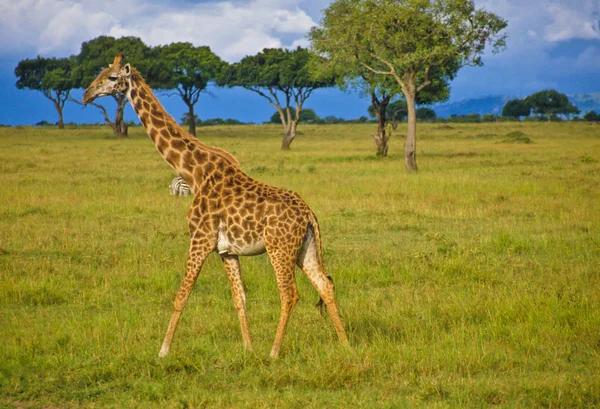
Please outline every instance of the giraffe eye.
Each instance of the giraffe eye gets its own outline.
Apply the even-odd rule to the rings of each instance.
[[[116,81],[118,78],[117,76],[111,75],[113,76],[109,76],[108,79],[112,81]]]

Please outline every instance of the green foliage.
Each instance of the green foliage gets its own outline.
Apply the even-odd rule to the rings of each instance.
[[[153,85],[155,79],[150,69],[156,57],[152,49],[145,44],[140,38],[131,36],[116,38],[109,36],[100,36],[89,41],[82,43],[80,54],[76,57],[81,75],[80,87],[87,88],[97,76],[99,72],[110,64],[118,53],[124,54],[124,63],[129,63],[141,73],[149,84]],[[96,102],[93,105],[100,109],[104,117],[106,123],[110,126],[117,137],[127,136],[128,127],[124,120],[124,111],[127,99],[124,94],[112,95],[117,104],[114,121],[109,118],[106,108]]]
[[[504,106],[502,110],[502,117],[510,117],[518,119],[523,116],[529,116],[531,112],[531,105],[524,100],[516,99],[507,102]]]
[[[190,116],[189,112],[184,112],[180,120],[180,124],[183,126],[189,126],[190,122]],[[197,114],[194,114],[194,121],[196,124],[200,120]]]
[[[596,122],[600,121],[600,116],[594,111],[590,111],[584,115],[583,118],[585,120],[591,122]]]
[[[197,125],[202,126],[207,126],[228,125],[247,125],[247,123],[242,122],[238,120],[229,118],[225,119],[221,118],[211,118],[213,119],[199,120],[197,121]]]
[[[16,86],[19,90],[25,88],[42,92],[44,96],[53,102],[59,117],[58,123],[61,128],[64,126],[62,112],[66,101],[69,97],[70,93],[73,88],[77,88],[81,78],[81,72],[77,67],[73,58],[43,58],[38,56],[36,59],[27,59],[20,61],[14,71],[17,78]]]
[[[529,105],[535,114],[546,116],[549,121],[555,116],[560,114],[567,115],[576,114],[580,112],[574,105],[570,103],[566,95],[555,90],[544,90],[528,96],[525,100],[525,103]]]
[[[385,111],[386,115],[387,121],[402,121],[406,118],[407,112],[407,103],[403,100],[397,100],[388,104]],[[370,117],[375,119],[376,115],[373,105],[370,105],[367,110]]]
[[[316,52],[324,54],[335,63],[358,65],[374,73],[397,76],[403,81],[407,74],[417,74],[416,85],[426,87],[432,78],[451,79],[460,67],[466,65],[482,65],[481,55],[488,42],[496,51],[505,46],[505,36],[498,33],[505,28],[506,22],[493,14],[482,10],[476,10],[472,1],[454,0],[437,0],[429,3],[419,0],[396,1],[354,0],[337,0],[325,10],[321,27],[311,29],[310,38]]]
[[[208,46],[201,46],[197,47],[190,43],[183,43],[179,42],[155,47],[156,59],[152,65],[151,71],[156,78],[155,88],[164,89],[175,89],[185,101],[197,103],[197,95],[206,89],[209,82],[214,81],[226,64],[221,58],[214,54]]]
[[[484,122],[496,122],[499,118],[497,115],[493,114],[484,114],[483,116],[482,114],[481,121]]]
[[[319,119],[318,115],[317,115],[313,109],[308,108],[306,109],[301,109],[299,117],[299,122],[307,123],[311,123]],[[275,111],[270,118],[270,123],[280,124],[282,123],[280,113],[277,111]],[[297,113],[293,107],[288,107],[283,109],[285,112],[288,108],[292,116],[295,117]]]
[[[280,306],[274,274],[266,255],[241,259],[254,352],[243,351],[237,316],[221,259],[214,253],[207,259],[183,315],[169,358],[156,358],[185,268],[189,237],[185,216],[192,200],[172,200],[167,187],[174,174],[140,127],[132,128],[129,140],[111,139],[106,127],[0,129],[0,326],[0,406],[22,408],[387,408],[420,407],[443,408],[577,408],[600,407],[600,333],[600,155],[597,148],[600,128],[586,123],[508,123],[421,125],[423,140],[419,154],[427,170],[416,177],[397,171],[403,164],[402,145],[391,146],[386,161],[374,159],[370,142],[364,136],[373,125],[305,126],[305,136],[297,141],[297,150],[273,156],[273,140],[281,131],[274,125],[204,128],[202,141],[234,153],[248,174],[268,183],[297,191],[318,215],[323,237],[327,272],[333,277],[338,302],[354,351],[339,347],[329,320],[321,317],[314,304],[319,297],[303,273],[296,271],[300,299],[291,318],[279,360],[268,359]],[[496,144],[516,130],[528,135],[536,144]]]
[[[152,76],[148,76],[154,55],[151,48],[146,45],[140,38],[131,36],[116,38],[109,36],[100,36],[96,38],[82,43],[80,52],[76,58],[81,71],[81,79],[80,88],[87,88],[102,70],[110,64],[118,53],[124,53],[124,63],[131,63],[145,78],[151,84],[153,80]]]
[[[448,122],[467,123],[477,123],[481,122],[481,116],[477,113],[471,113],[473,114],[460,115],[452,114],[447,120]]]
[[[283,117],[284,137],[281,149],[287,149],[295,137],[297,124],[300,119],[296,111],[301,111],[306,100],[316,89],[333,86],[335,82],[335,76],[333,72],[321,72],[318,76],[311,71],[312,61],[319,58],[313,55],[303,48],[299,47],[295,50],[273,49],[265,49],[261,52],[253,56],[248,56],[224,70],[218,80],[219,85],[232,86],[240,86],[256,93],[267,100]],[[293,115],[291,110],[285,110],[285,107],[295,107]]]
[[[227,125],[241,125],[246,123],[240,121],[235,119],[227,118],[228,119],[216,118],[203,120],[194,115],[195,121],[195,126],[204,126]],[[183,113],[180,124],[185,126],[189,124],[189,113]]]
[[[517,143],[528,144],[533,143],[532,139],[530,138],[522,132],[520,131],[514,131],[506,134],[507,138],[501,141],[503,143]]]
[[[482,9],[476,10],[472,0],[436,0],[432,1],[416,0],[336,0],[324,12],[320,27],[314,27],[309,35],[314,51],[329,61],[332,66],[339,65],[360,76],[360,71],[369,71],[377,84],[396,82],[396,89],[402,89],[408,105],[408,130],[405,148],[407,171],[417,171],[415,151],[416,142],[416,124],[415,105],[424,94],[433,99],[449,95],[448,84],[460,68],[467,65],[475,66],[482,65],[481,57],[486,46],[491,46],[494,53],[504,48],[506,35],[500,33],[506,26],[506,22],[499,17]],[[385,84],[384,89],[389,92],[389,87]]]
[[[327,77],[322,76],[318,78],[310,75],[309,68],[309,62],[313,57],[306,49],[299,47],[294,50],[290,50],[278,48],[265,49],[261,52],[253,56],[248,56],[224,70],[219,79],[220,85],[233,86],[241,86],[253,91],[276,92],[282,92],[286,97],[293,98],[292,91],[310,94],[315,89],[334,85],[332,74]]]
[[[223,60],[211,51],[210,47],[206,46],[197,47],[190,43],[178,43],[155,47],[156,58],[153,62],[151,69],[154,87],[158,89],[175,90],[180,96],[188,108],[188,115],[194,116],[194,106],[198,101],[201,93],[206,92],[208,85],[220,75],[226,64]],[[190,123],[190,133],[195,134],[195,123]]]
[[[78,73],[72,58],[44,58],[39,56],[35,59],[27,59],[20,61],[15,69],[15,74],[17,77],[16,88],[21,89],[26,88],[43,92],[47,97],[50,92],[54,91],[63,93],[67,93],[78,85]]]
[[[436,118],[436,114],[434,110],[426,107],[421,107],[416,110],[416,116],[418,120],[425,121],[434,121]]]

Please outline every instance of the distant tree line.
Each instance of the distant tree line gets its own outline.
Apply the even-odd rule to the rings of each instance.
[[[277,109],[282,119],[284,134],[282,149],[288,149],[295,137],[299,118],[284,108],[294,104],[299,112],[313,90],[334,85],[333,75],[309,75],[308,67],[310,59],[317,58],[301,47],[294,50],[266,49],[254,56],[250,56],[235,64],[228,64],[206,46],[195,46],[190,43],[173,43],[156,47],[149,47],[136,37],[115,38],[107,36],[101,36],[82,44],[80,53],[66,58],[44,58],[26,59],[19,62],[15,70],[17,88],[39,91],[52,101],[57,111],[59,129],[64,127],[63,109],[67,100],[84,105],[70,96],[72,90],[86,88],[103,68],[120,52],[124,53],[128,62],[135,66],[145,77],[146,82],[154,89],[179,96],[187,108],[185,123],[192,135],[196,135],[196,126],[220,123],[238,123],[234,119],[198,121],[195,107],[203,93],[208,93],[209,84],[225,87],[240,86],[255,92],[264,97]],[[116,111],[112,117],[104,105],[96,103],[90,103],[102,113],[105,123],[109,125],[117,137],[128,136],[128,124],[124,119],[124,108],[127,101],[125,94],[113,96],[117,105]]]
[[[516,99],[508,101],[504,106],[502,110],[502,117],[507,118],[513,118],[518,120],[522,117],[530,117],[533,113],[537,119],[545,119],[548,121],[555,119],[559,119],[558,115],[563,115],[568,118],[572,115],[580,113],[579,109],[571,103],[566,95],[555,90],[545,90],[532,94],[524,99]]]
[[[275,109],[284,132],[281,148],[288,149],[293,142],[304,105],[315,90],[325,87],[337,86],[343,89],[357,89],[372,100],[370,116],[377,118],[377,131],[373,134],[378,156],[387,156],[390,126],[406,118],[407,134],[404,150],[404,162],[407,171],[416,171],[416,124],[419,117],[431,116],[432,112],[417,107],[447,100],[450,94],[450,82],[463,66],[482,66],[482,56],[487,46],[497,53],[504,48],[506,35],[502,33],[507,24],[503,19],[482,9],[476,9],[473,0],[404,0],[334,0],[324,12],[321,24],[311,30],[309,37],[313,52],[300,48],[293,50],[267,49],[233,64],[226,63],[206,46],[197,47],[189,43],[177,43],[156,47],[149,47],[136,37],[115,38],[104,36],[83,43],[79,54],[63,59],[36,58],[21,61],[16,68],[17,87],[41,91],[53,102],[59,115],[59,126],[63,126],[62,110],[73,89],[86,88],[102,68],[119,52],[125,53],[128,61],[143,73],[149,85],[155,89],[178,94],[186,105],[189,131],[194,134],[197,125],[195,107],[202,93],[206,93],[209,83],[227,87],[240,86],[265,98]],[[104,106],[94,103],[117,136],[127,135],[127,125],[123,119],[125,95],[116,95],[117,110],[112,118]],[[333,118],[313,118],[313,121],[335,122]]]
[[[500,115],[492,114],[486,114],[482,115],[475,113],[464,115],[458,115],[454,114],[444,120],[447,122],[460,122],[467,123],[490,122],[512,120],[518,121],[523,119],[529,121],[560,121],[565,119],[580,120],[582,119],[577,116],[581,111],[569,101],[567,96],[555,90],[544,90],[535,93],[523,99],[515,99],[507,101],[503,107]],[[591,111],[584,115],[582,120],[592,121],[600,121],[600,119],[595,112]]]

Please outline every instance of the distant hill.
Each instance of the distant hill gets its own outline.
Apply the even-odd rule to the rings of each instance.
[[[487,114],[493,114],[500,115],[503,107],[507,101],[514,99],[523,99],[526,95],[519,96],[513,95],[495,95],[463,100],[451,103],[434,106],[433,109],[438,117],[448,117],[453,114],[460,115],[465,115],[475,113],[482,115]],[[592,110],[600,113],[600,92],[594,93],[568,95],[570,101],[580,109],[582,115]]]
[[[600,91],[595,93],[581,94],[568,95],[570,101],[575,105],[581,110],[581,115],[593,110],[598,113],[600,113]]]

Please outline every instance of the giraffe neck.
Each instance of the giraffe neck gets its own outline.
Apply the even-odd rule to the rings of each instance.
[[[223,163],[222,167],[231,166],[239,169],[239,163],[235,157],[223,150],[205,145],[199,141],[182,128],[166,111],[139,73],[133,68],[129,81],[127,96],[138,116],[148,135],[160,153],[176,172],[184,178],[189,185],[199,187],[215,168],[215,162]]]

